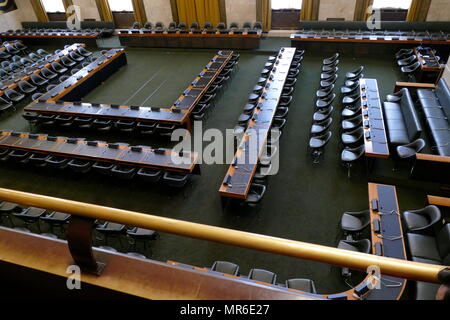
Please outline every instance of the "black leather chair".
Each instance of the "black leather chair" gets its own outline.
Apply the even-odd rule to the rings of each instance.
[[[420,122],[419,117],[415,109],[412,98],[408,89],[404,88],[402,91],[402,95],[400,101],[396,102],[384,102],[384,115],[389,141],[394,146],[405,145],[410,143],[419,138],[422,132],[422,128]]]
[[[342,118],[352,118],[359,114],[360,116],[361,112],[361,104],[357,103],[356,103],[352,105],[348,105],[343,109],[341,114]]]
[[[157,240],[160,237],[158,232],[157,232],[153,230],[136,227],[134,227],[126,231],[127,238],[128,236],[129,238],[134,251],[135,249],[136,251],[136,246],[139,242],[143,244],[144,250],[148,249],[147,248],[147,245],[149,242]]]
[[[311,134],[314,135],[320,135],[322,134],[329,129],[331,125],[333,120],[332,118],[329,118],[323,121],[319,122],[314,122],[311,128]]]
[[[336,82],[338,78],[338,74],[334,74],[332,78],[327,80],[322,80],[320,83],[321,88],[326,88],[336,83]]]
[[[4,113],[13,108],[13,103],[4,99],[1,96],[0,99],[0,113]]]
[[[41,68],[40,75],[46,79],[51,80],[57,77],[59,75],[48,68],[46,67],[42,69]]]
[[[398,66],[402,67],[411,65],[417,61],[417,57],[414,55],[412,55],[403,59],[398,60],[397,62]]]
[[[21,80],[18,84],[19,89],[25,94],[29,94],[37,90],[37,87],[30,84],[29,82]]]
[[[369,210],[365,210],[358,212],[346,212],[342,215],[341,222],[341,229],[346,233],[359,233],[369,225],[371,221],[370,212]]]
[[[158,170],[149,168],[142,168],[138,170],[137,175],[139,178],[146,182],[153,183],[159,182],[162,177],[164,172],[162,170]]]
[[[25,95],[21,93],[20,93],[13,89],[8,89],[4,91],[4,95],[6,98],[14,103],[17,103],[21,101],[25,98]]]
[[[430,205],[426,207],[418,210],[410,210],[403,212],[403,218],[405,225],[406,230],[411,232],[420,233],[425,232],[430,229],[437,225],[442,224],[443,221],[441,213],[438,207],[433,205]]]
[[[346,146],[350,146],[358,143],[362,143],[364,135],[364,131],[363,127],[358,127],[352,131],[350,131],[342,133],[341,138],[342,143]]]
[[[66,213],[58,212],[55,211],[50,213],[46,215],[41,216],[40,219],[44,222],[48,223],[49,224],[51,233],[54,234],[54,228],[58,226],[63,234],[64,230],[64,226],[69,223],[71,216],[71,215]]]
[[[316,122],[321,122],[326,120],[331,116],[334,109],[334,108],[332,105],[331,107],[323,109],[320,109],[314,113],[313,117],[313,121]]]
[[[286,281],[286,287],[288,288],[310,293],[317,294],[316,288],[313,280],[307,279],[303,279],[297,278],[299,279],[290,279]]]
[[[116,238],[118,239],[121,246],[122,246],[121,236],[125,234],[126,232],[125,225],[111,222],[105,222],[101,224],[100,224],[95,228],[97,232],[104,236],[103,237],[105,244],[108,245],[108,240],[111,238]]]
[[[402,72],[410,78],[412,78],[415,72],[419,70],[421,67],[421,63],[418,61],[410,65],[402,67],[401,70]]]
[[[313,137],[310,139],[309,146],[311,150],[311,154],[313,158],[313,162],[318,165],[320,157],[321,156],[323,152],[323,148],[327,145],[330,140],[332,136],[332,133],[333,132],[329,131],[325,133],[324,134]]]
[[[134,22],[132,28],[133,29],[141,29],[141,26],[139,22]]]
[[[359,81],[346,81],[346,86],[345,86],[341,88],[341,93],[345,95],[351,95],[355,93],[360,88],[359,83]]]
[[[7,217],[9,221],[11,226],[14,226],[13,219],[12,221],[11,214],[22,212],[23,209],[18,205],[14,203],[8,202],[0,202],[0,218],[2,218],[5,216]]]
[[[360,67],[354,70],[347,73],[346,74],[346,79],[354,79],[360,77],[362,73],[364,70],[364,66],[360,66]]]
[[[347,167],[348,175],[349,179],[350,177],[350,172],[352,165],[361,159],[365,153],[365,144],[361,144],[363,145],[354,148],[346,147],[342,152],[341,156],[341,160],[344,166]]]
[[[434,90],[428,89],[418,89],[417,92],[422,110],[426,120],[427,127],[430,133],[433,144],[432,150],[442,156],[450,156],[450,88],[443,77],[438,83]]]
[[[173,172],[165,172],[163,176],[163,182],[164,182],[169,186],[175,188],[180,188],[184,187],[187,183],[189,179],[189,174]]]
[[[334,89],[334,85],[332,85],[326,88],[322,89],[321,89],[316,92],[316,97],[320,99],[322,99],[326,98],[331,95]]]
[[[44,78],[37,74],[35,74],[33,73],[30,77],[30,79],[33,84],[37,86],[42,86],[47,84],[48,82],[48,80]]]
[[[251,269],[249,275],[248,274],[249,279],[266,283],[272,284],[276,284],[276,279],[277,277],[275,273],[262,269]]]
[[[144,29],[151,30],[153,27],[152,23],[150,22],[146,22],[143,27]]]
[[[371,250],[371,241],[367,239],[362,239],[360,240],[341,240],[338,245],[338,249],[348,250],[351,251],[364,253],[368,254]],[[342,267],[342,275],[345,279],[346,278],[350,277],[351,275],[349,268],[344,267],[343,269]]]
[[[337,53],[332,56],[323,60],[323,65],[329,65],[334,63],[338,60],[339,56],[339,53]]]
[[[422,139],[418,139],[410,143],[402,146],[398,146],[396,150],[397,150],[397,155],[398,155],[400,159],[411,159],[415,158],[416,154],[423,150],[425,148],[426,144],[424,140]]]
[[[362,127],[362,119],[361,115],[355,115],[355,117],[343,120],[341,124],[341,126],[342,130],[347,131],[352,131],[360,127]]]
[[[244,204],[250,207],[254,207],[258,205],[261,201],[264,196],[266,191],[266,187],[265,185],[253,183],[250,187],[247,198],[244,202]]]
[[[395,57],[398,61],[398,59],[401,59],[407,56],[409,56],[413,54],[414,54],[414,50],[412,49],[402,49],[395,54]]]
[[[233,263],[225,261],[215,261],[212,266],[210,270],[226,274],[230,274],[236,276],[240,275],[239,274],[239,266]]]
[[[41,230],[39,222],[39,218],[40,218],[46,213],[45,209],[31,207],[29,208],[24,209],[20,212],[14,212],[12,213],[14,217],[19,219],[23,221],[26,229],[31,230],[30,226],[36,224],[36,225],[39,232],[40,234]]]

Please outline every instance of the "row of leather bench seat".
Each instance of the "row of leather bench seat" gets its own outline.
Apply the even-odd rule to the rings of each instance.
[[[418,89],[417,92],[420,103],[434,144],[435,151],[442,156],[450,156],[450,90],[444,78],[442,78],[437,85],[435,90],[427,89]]]

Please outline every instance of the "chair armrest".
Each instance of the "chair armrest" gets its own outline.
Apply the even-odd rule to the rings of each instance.
[[[435,89],[436,87],[436,85],[431,83],[422,83],[402,82],[396,82],[393,93],[394,92],[395,93],[399,91],[403,88],[409,88],[416,89],[420,88],[429,89]]]

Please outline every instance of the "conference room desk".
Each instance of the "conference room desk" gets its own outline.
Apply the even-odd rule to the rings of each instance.
[[[360,86],[362,113],[364,133],[365,151],[366,157],[385,158],[389,158],[389,148],[387,138],[386,129],[384,124],[384,120],[382,104],[380,98],[378,84],[376,79],[368,79],[364,78],[360,80]]]
[[[86,44],[74,44],[67,48],[66,48],[57,54],[54,54],[50,57],[26,67],[22,71],[13,74],[10,79],[1,82],[0,93],[0,97],[8,89],[15,89],[20,81],[29,81],[31,74],[39,74],[43,68],[51,68],[51,63],[56,62],[60,62],[62,56],[68,56],[72,52],[77,52],[79,48],[84,47]]]
[[[387,257],[405,260],[407,259],[397,197],[395,186],[369,183],[368,186],[370,213],[371,223],[370,222],[372,249],[372,254]],[[260,284],[274,287],[281,289],[327,299],[338,300],[396,300],[400,299],[404,291],[407,280],[390,276],[382,275],[379,284],[379,289],[369,289],[367,285],[370,277],[366,277],[363,281],[352,289],[341,293],[331,294],[313,294],[289,288],[282,285],[266,283],[249,279],[244,276],[237,276],[216,272],[206,268],[195,267],[177,262],[168,260],[168,264],[175,265],[184,268],[213,273],[243,281],[251,281]],[[297,278],[303,278],[299,274]]]
[[[74,102],[60,101],[61,99],[68,100],[68,95],[78,101],[81,97],[81,93],[87,94],[87,92],[75,93],[73,95],[72,91],[80,81],[84,81],[83,78],[103,69],[98,68],[98,63],[94,62],[92,66],[88,66],[73,76],[64,83],[55,88],[37,101],[24,108],[24,111],[40,114],[61,115],[118,121],[123,120],[152,123],[165,124],[173,124],[191,129],[190,114],[195,107],[205,94],[230,60],[234,51],[219,51],[205,67],[184,92],[170,108],[134,106],[124,106],[107,104]],[[115,55],[123,53],[123,48],[122,51],[110,51],[110,58],[100,66],[104,66],[107,62],[111,62]],[[93,88],[94,84],[89,84],[89,88]],[[105,61],[103,56],[100,61]],[[85,77],[79,78],[80,74]],[[88,72],[91,68],[94,71]]]
[[[132,147],[122,144],[109,144],[102,142],[88,142],[82,139],[61,137],[51,137],[43,135],[6,131],[1,131],[0,140],[0,148],[4,148],[54,156],[59,156],[69,158],[112,163],[120,165],[126,165],[144,168],[150,168],[189,173],[198,172],[198,154],[189,152],[178,153],[167,149],[154,149],[150,147]]]
[[[255,109],[251,120],[236,153],[232,163],[229,168],[225,178],[220,187],[219,192],[222,198],[229,198],[246,199],[254,176],[258,165],[259,159],[263,152],[282,93],[296,50],[295,48],[281,48],[274,68],[269,75],[269,79],[258,102],[258,106]]]
[[[127,29],[119,31],[118,35],[122,46],[141,47],[157,47],[180,48],[215,48],[244,49],[255,49],[259,48],[262,30],[244,30],[220,32],[212,31],[191,31],[169,30],[160,31],[140,29]]]
[[[99,33],[95,32],[86,33],[74,32],[38,32],[34,33],[14,32],[4,32],[0,34],[0,38],[4,41],[11,38],[20,40],[24,40],[27,44],[40,45],[60,45],[71,44],[75,41],[79,41],[84,43],[89,46],[97,47],[97,43],[96,41],[99,37]]]
[[[441,77],[445,69],[445,65],[441,65],[439,60],[436,57],[431,48],[423,48],[423,50],[419,50],[417,46],[414,50],[414,54],[416,55],[418,61],[420,62],[421,66],[418,78],[418,82],[427,83],[437,83]]]
[[[126,55],[124,49],[110,49],[104,54],[79,71],[57,86],[40,97],[39,102],[53,102],[64,99],[66,101],[80,101],[82,97],[86,95],[120,68],[127,63]]]
[[[349,53],[368,54],[391,54],[403,48],[412,48],[416,46],[427,45],[431,45],[438,50],[443,57],[449,56],[450,48],[450,34],[439,32],[430,33],[430,32],[411,32],[377,31],[373,32],[367,31],[353,31],[345,30],[341,31],[321,30],[307,30],[294,34],[290,34],[291,46],[296,48],[312,50],[338,51],[342,53],[349,52]]]

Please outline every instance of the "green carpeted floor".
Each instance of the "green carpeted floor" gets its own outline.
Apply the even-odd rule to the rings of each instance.
[[[307,53],[305,57],[288,116],[288,123],[280,143],[281,167],[279,174],[270,178],[267,193],[259,208],[252,210],[243,210],[232,206],[222,210],[218,190],[229,165],[202,165],[202,176],[195,177],[183,191],[177,192],[159,185],[153,186],[135,182],[115,181],[95,174],[76,176],[67,171],[51,172],[0,165],[0,186],[20,190],[142,212],[167,217],[335,247],[340,238],[339,223],[342,212],[367,209],[369,201],[367,185],[368,179],[364,171],[357,169],[349,180],[340,163],[341,147],[339,143],[340,107],[338,102],[334,114],[333,137],[320,164],[314,166],[307,147],[316,91],[319,83],[322,55]],[[99,87],[86,96],[85,102],[124,103],[151,106],[170,106],[216,51],[127,49],[128,64]],[[340,278],[339,269],[323,264],[165,234],[152,247],[154,259],[164,261],[169,259],[197,266],[211,266],[215,260],[228,260],[240,265],[242,274],[247,274],[251,268],[262,268],[278,273],[278,283],[290,278],[313,278],[320,293],[334,293],[348,288]],[[238,70],[204,124],[204,128],[216,128],[222,131],[233,128],[267,58],[264,52],[242,52]],[[357,59],[350,55],[342,55],[337,88],[343,84],[344,74],[360,65],[366,66],[366,76],[378,79],[382,97],[392,91],[397,75],[390,56],[369,56]],[[52,134],[83,137],[111,142],[118,141],[156,146],[169,146],[174,144],[157,138],[140,138],[88,132],[67,132],[55,130]],[[419,208],[424,204],[426,192],[422,188],[397,187],[401,210]],[[28,131],[30,126],[21,117],[21,106],[17,111],[0,119],[0,128]],[[276,39],[270,48],[270,39],[265,45],[265,50],[279,51],[278,43],[282,40]]]

